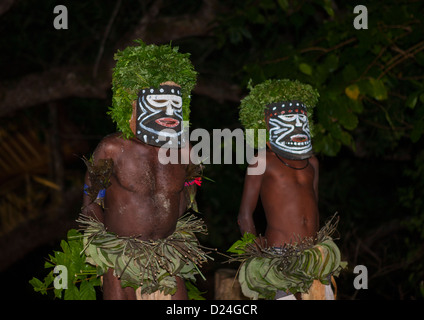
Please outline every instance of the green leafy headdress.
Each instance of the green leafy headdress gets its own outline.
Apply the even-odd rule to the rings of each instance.
[[[137,95],[140,89],[152,87],[158,88],[160,84],[166,81],[172,81],[181,86],[183,108],[183,117],[184,121],[189,121],[190,105],[190,94],[195,85],[197,74],[189,58],[189,53],[184,54],[178,52],[178,47],[171,47],[171,45],[147,45],[141,40],[135,40],[139,46],[131,46],[117,52],[114,57],[117,62],[112,74],[112,105],[108,113],[116,124],[119,131],[123,133],[124,137],[128,138],[133,136],[129,123],[132,112],[132,102],[137,99]]]
[[[306,106],[311,135],[313,135],[312,109],[318,101],[319,95],[318,91],[307,84],[304,84],[296,80],[281,79],[279,80],[270,79],[253,87],[249,84],[250,93],[241,101],[239,113],[239,120],[245,129],[254,129],[257,137],[257,129],[267,129],[264,113],[267,105],[272,103],[286,101],[297,100],[303,102]],[[255,148],[258,148],[258,142],[256,138],[251,141],[250,136],[246,136],[248,144]],[[269,139],[269,135],[267,131],[267,142]]]

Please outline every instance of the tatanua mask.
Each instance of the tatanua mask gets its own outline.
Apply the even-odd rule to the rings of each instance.
[[[170,148],[179,148],[183,145],[182,136],[183,119],[182,112],[182,100],[181,89],[179,86],[167,85],[161,85],[157,88],[152,87],[140,90],[138,96],[136,112],[136,137],[147,144],[160,147],[167,143]]]
[[[295,100],[269,104],[265,111],[265,115],[268,126],[269,134],[269,140],[271,148],[275,153],[285,158],[295,160],[301,160],[309,158],[313,155],[310,131],[308,119],[306,111],[306,107],[302,102]]]

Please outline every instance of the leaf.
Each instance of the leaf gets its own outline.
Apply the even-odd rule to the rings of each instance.
[[[335,140],[331,135],[328,134],[323,137],[321,143],[323,144],[321,145],[322,151],[323,153],[329,156],[336,156],[339,151],[341,146],[340,142]]]
[[[361,100],[359,98],[358,100],[346,99],[346,103],[348,107],[352,112],[357,113],[362,113],[364,108]]]
[[[96,286],[100,286],[101,284],[101,277],[99,276],[92,277],[94,276],[92,276],[89,280],[89,281],[91,284],[91,285],[95,287]]]
[[[319,85],[325,82],[329,75],[329,72],[327,68],[323,65],[318,65],[315,70],[314,76],[315,82],[318,86]]]
[[[96,274],[96,268],[93,266],[86,263],[86,256],[80,252],[83,250],[83,241],[80,233],[74,229],[68,230],[67,240],[62,240],[60,244],[63,251],[54,251],[53,255],[49,254],[49,260],[44,265],[45,269],[50,269],[58,265],[62,265],[66,267],[68,275],[67,283],[68,287],[67,289],[55,289],[52,291],[56,298],[70,300],[87,299],[85,298],[93,299],[93,294],[94,286],[100,285],[100,279],[94,278],[90,279]],[[30,282],[33,286],[35,291],[43,294],[47,294],[47,289],[53,289],[52,284],[57,275],[54,274],[52,269],[44,279],[44,283],[34,277]],[[81,285],[82,290],[81,294],[76,284],[75,281],[89,284]]]
[[[414,109],[416,105],[418,100],[418,96],[419,92],[416,92],[410,95],[409,95],[405,103],[408,108],[413,109]]]
[[[188,299],[191,300],[207,300],[201,295],[204,294],[207,292],[202,292],[190,281],[185,281],[186,289],[187,287]]]
[[[70,285],[68,282],[68,287],[65,291],[64,289],[65,294],[64,295],[64,300],[81,300],[81,298],[80,293],[78,289],[75,285]]]
[[[243,295],[247,297],[252,299],[257,300],[259,296],[258,292],[255,291],[250,287],[248,281],[247,283],[246,268],[246,264],[244,264],[240,267],[239,274],[239,281]]]
[[[421,93],[419,97],[420,102],[424,104],[424,93]]]
[[[345,131],[342,131],[341,135],[340,140],[343,144],[352,148],[355,149],[355,144],[353,138],[351,134]]]
[[[371,86],[371,94],[375,99],[380,101],[383,100],[387,99],[387,89],[384,84],[382,80],[371,78],[370,77],[369,82]]]
[[[42,281],[37,278],[34,277],[28,282],[33,286],[34,290],[34,291],[39,292],[44,295],[45,294],[47,294],[47,286]]]
[[[327,13],[330,17],[334,17],[334,11],[332,7],[332,1],[330,0],[324,0],[323,8],[325,9]]]
[[[411,141],[415,143],[419,140],[424,132],[424,120],[418,120],[413,123],[413,128],[411,132],[410,137]]]
[[[62,295],[63,289],[54,289],[54,292],[55,298],[61,299],[63,298]]]
[[[92,283],[86,280],[83,280],[80,285],[80,296],[79,296],[81,300],[96,300],[96,294],[95,289]]]
[[[43,282],[40,280],[34,277],[28,282],[35,288],[39,288],[43,286]]]
[[[356,128],[359,122],[358,117],[354,114],[351,112],[347,112],[341,117],[339,118],[340,122],[343,126],[345,128],[348,130],[352,130]]]
[[[355,84],[353,84],[345,88],[345,93],[349,98],[353,100],[357,100],[359,96],[360,92],[359,87]]]
[[[357,79],[358,75],[356,69],[353,65],[349,64],[343,69],[342,73],[343,79],[346,81],[344,82],[349,82],[354,80]]]
[[[250,233],[246,232],[245,232],[241,240],[237,240],[227,251],[228,252],[234,253],[241,254],[245,252],[245,248],[248,244],[253,243],[256,238],[256,236]]]
[[[62,240],[60,244],[61,247],[63,251],[64,254],[65,252],[65,255],[68,254],[72,253],[71,252],[68,242],[66,240]]]
[[[303,73],[307,75],[312,75],[313,70],[311,66],[308,64],[304,63],[300,63],[299,66],[299,70]]]
[[[280,7],[281,7],[283,11],[286,11],[289,7],[289,5],[288,0],[278,0],[278,3]]]

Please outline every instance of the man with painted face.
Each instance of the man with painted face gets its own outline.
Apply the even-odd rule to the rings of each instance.
[[[103,299],[188,299],[184,280],[193,280],[206,256],[198,243],[194,233],[207,230],[201,220],[183,214],[188,206],[184,186],[188,178],[188,146],[182,138],[183,119],[188,121],[190,94],[196,80],[196,73],[187,55],[168,45],[158,46],[145,44],[140,40],[137,45],[118,52],[115,56],[117,62],[112,79],[113,103],[109,113],[120,131],[106,137],[99,143],[90,160],[86,161],[88,168],[85,180],[82,214],[78,222],[82,225],[87,261],[97,266],[98,274],[103,276]],[[179,162],[175,164],[162,164],[159,158],[161,148],[168,147],[178,149]]]
[[[271,149],[280,157],[293,160],[299,160],[308,159],[313,156],[311,138],[306,106],[302,102],[294,100],[295,101],[283,101],[283,102],[268,104],[265,113],[265,118],[268,126],[269,136],[269,144]],[[309,161],[305,164],[308,165]]]
[[[252,255],[258,255],[243,262],[240,272],[240,280],[244,294],[251,298],[284,299],[296,299],[292,291],[298,283],[302,283],[300,291],[307,293],[312,282],[318,278],[312,274],[305,279],[295,277],[291,279],[279,272],[287,271],[286,275],[290,274],[284,261],[294,261],[291,252],[301,252],[300,246],[287,248],[292,244],[301,242],[305,239],[316,239],[319,228],[318,193],[319,166],[317,158],[313,154],[309,119],[311,118],[312,108],[317,102],[319,94],[310,86],[297,81],[283,80],[269,80],[252,88],[250,94],[242,100],[240,108],[240,119],[245,129],[267,129],[268,138],[266,151],[259,161],[266,161],[266,169],[262,175],[246,175],[242,198],[238,216],[238,223],[242,235],[248,233],[258,237],[254,217],[254,213],[260,197],[265,214],[266,226],[264,237],[255,239],[260,250],[250,248]],[[264,263],[263,257],[273,261],[270,266],[279,266],[275,270],[264,265],[254,267],[256,262]],[[266,274],[257,275],[258,269],[272,271]],[[332,270],[325,275],[324,283],[331,274]],[[310,247],[302,246],[315,251],[311,241]],[[265,147],[253,145],[257,148]],[[283,257],[279,263],[279,256]],[[272,285],[276,286],[271,290]]]
[[[183,122],[181,89],[179,85],[169,81],[162,84],[156,89],[152,87],[140,90],[138,96],[137,103],[134,109],[136,112],[136,118],[134,122],[136,126],[135,131],[136,137],[149,145],[158,146],[163,146],[166,142],[170,147],[179,148],[184,141],[182,141],[182,128]]]

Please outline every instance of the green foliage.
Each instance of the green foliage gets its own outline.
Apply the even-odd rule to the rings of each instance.
[[[238,240],[226,251],[232,253],[241,254],[245,253],[246,249],[246,247],[250,244],[254,243],[256,236],[250,233],[246,232],[245,232],[241,239]]]
[[[264,112],[267,104],[278,102],[296,100],[303,102],[307,106],[308,118],[312,118],[312,109],[318,101],[319,93],[310,86],[295,80],[293,81],[286,79],[281,80],[267,80],[253,87],[250,87],[251,91],[241,102],[240,109],[240,120],[243,126],[247,129],[266,129],[265,115]],[[256,138],[252,141],[247,141],[255,147],[258,147]],[[311,120],[310,122],[311,132],[313,127]]]
[[[29,282],[33,287],[34,291],[39,292],[44,295],[48,295],[52,291],[55,298],[67,300],[96,300],[96,287],[101,285],[100,278],[98,275],[98,269],[92,265],[86,262],[86,255],[83,253],[84,249],[82,237],[81,233],[73,229],[68,231],[67,240],[62,240],[60,244],[62,251],[54,251],[45,264],[45,269],[54,269],[57,266],[66,266],[68,274],[66,289],[55,289],[54,284],[55,278],[63,276],[61,272],[56,273],[52,270],[45,276],[43,280],[33,277]],[[202,295],[205,293],[200,291],[191,280],[186,280],[185,283],[187,290],[189,300],[206,300]],[[61,285],[63,280],[58,280]]]
[[[191,214],[186,214],[178,220],[176,229],[172,235],[162,239],[146,240],[130,237],[121,237],[107,231],[104,225],[94,218],[82,215],[77,221],[84,229],[84,237],[83,241],[87,262],[97,267],[97,274],[101,275],[111,268],[120,279],[122,287],[140,288],[140,294],[150,294],[158,290],[167,295],[174,295],[177,289],[175,275],[185,280],[196,281],[195,275],[200,275],[204,280],[205,278],[198,268],[209,259],[214,260],[204,252],[196,237],[195,233],[204,234],[207,230],[203,220],[197,218]]]
[[[344,145],[354,151],[359,143],[369,155],[381,155],[394,149],[404,137],[416,144],[424,133],[424,83],[422,75],[424,71],[424,45],[422,41],[423,19],[424,3],[415,1],[367,3],[369,25],[367,29],[356,30],[352,23],[356,16],[353,12],[354,5],[338,3],[335,8],[330,1],[306,1],[301,4],[290,1],[253,1],[231,1],[236,9],[223,19],[219,30],[227,31],[225,22],[231,30],[238,30],[236,38],[232,32],[225,36],[221,34],[220,46],[242,44],[250,49],[243,58],[242,72],[238,72],[241,81],[247,87],[251,78],[255,84],[270,79],[296,79],[317,89],[320,95],[320,100],[315,109],[314,151],[323,155],[336,156]],[[378,132],[379,144],[370,143],[368,137]]]
[[[374,275],[367,290],[356,292],[352,289],[352,278],[341,278],[340,289],[341,296],[362,297],[367,294],[374,298],[422,298],[422,233],[423,213],[422,176],[418,162],[424,160],[418,151],[423,150],[424,120],[424,45],[423,40],[424,2],[411,0],[362,3],[368,8],[368,29],[356,30],[353,25],[355,3],[307,0],[303,2],[271,0],[262,1],[246,0],[229,0],[224,3],[233,8],[219,18],[219,25],[216,30],[220,57],[238,55],[224,66],[244,88],[249,88],[249,81],[260,83],[270,79],[296,79],[317,89],[321,97],[314,110],[314,129],[313,145],[320,158],[320,212],[324,215],[338,210],[341,214],[340,232],[343,251],[347,258],[356,261],[359,257]],[[222,205],[215,210],[225,210],[233,215],[239,208],[233,208],[224,191],[221,196]],[[403,230],[384,235],[383,229],[400,222]],[[363,245],[368,250],[358,253],[358,246],[369,239],[376,241]],[[236,171],[232,170],[224,180],[229,184]],[[238,193],[233,199],[238,205],[240,197]],[[210,192],[206,201],[217,196]]]
[[[86,263],[86,256],[82,254],[83,246],[81,235],[78,231],[72,229],[68,231],[67,240],[62,240],[60,244],[62,251],[54,251],[45,264],[45,269],[52,269],[43,280],[33,277],[29,282],[33,287],[35,291],[45,295],[52,289],[55,298],[67,300],[96,300],[96,294],[95,287],[100,285],[100,277],[97,276],[96,268]],[[64,266],[67,270],[67,289],[56,289],[54,286],[55,277],[63,276],[63,272],[55,274],[53,269],[57,266]]]
[[[418,152],[423,149],[424,119],[424,90],[423,1],[410,0],[398,1],[393,0],[361,3],[368,7],[368,29],[356,30],[353,26],[355,2],[320,0],[293,1],[289,0],[218,0],[223,12],[218,15],[205,36],[174,39],[172,43],[179,46],[182,52],[189,52],[199,72],[213,84],[222,80],[247,88],[250,79],[257,84],[269,79],[297,79],[318,89],[321,98],[314,110],[315,125],[314,150],[320,152],[320,204],[323,215],[336,210],[341,213],[340,232],[344,255],[368,266],[372,278],[368,289],[354,293],[351,279],[339,284],[341,299],[353,292],[349,298],[368,296],[392,299],[421,297],[416,291],[422,290],[422,258],[409,265],[405,263],[417,254],[422,243],[422,176],[417,162],[424,160]],[[73,27],[59,32],[50,26],[54,0],[43,2],[16,2],[12,9],[3,14],[3,54],[5,78],[11,79],[46,70],[51,67],[93,64],[99,52],[99,41],[111,17],[115,4],[102,1],[74,2],[67,4]],[[241,195],[245,170],[239,165],[214,165],[208,167],[208,174],[218,183],[202,186],[199,203],[203,203],[210,232],[204,240],[225,250],[237,238],[238,230],[235,218]],[[195,94],[191,117],[196,128],[235,128],[239,126],[237,102],[218,102]],[[98,112],[109,100],[76,99],[67,117],[87,135],[104,135],[113,130],[109,118],[100,117]],[[125,33],[132,32],[141,17],[148,13],[153,2],[140,6],[139,2],[123,2],[105,43],[104,59],[112,51]],[[195,13],[203,5],[201,1],[176,2],[166,1],[157,18],[177,17],[181,13]],[[408,233],[391,233],[366,247],[369,234],[374,240],[392,220],[407,226]],[[39,108],[25,110],[27,114],[45,118],[44,112],[36,113]],[[128,120],[130,112],[118,116]],[[69,106],[70,99],[61,101]],[[392,192],[400,187],[401,193]],[[73,120],[77,116],[84,121]]]
[[[298,243],[291,244],[287,244],[279,249],[262,247],[259,243],[254,243],[256,237],[246,232],[240,241],[236,241],[228,251],[236,254],[230,260],[242,262],[239,271],[239,280],[243,294],[252,299],[264,298],[265,299],[274,299],[276,290],[291,291],[292,293],[308,291],[314,279],[320,280],[323,284],[329,284],[329,275],[338,276],[341,270],[347,267],[347,263],[341,260],[340,250],[330,237],[323,230],[324,239],[313,245],[312,239],[305,239]]]
[[[252,258],[243,263],[240,270],[240,284],[245,295],[255,299],[261,298],[270,299],[274,299],[276,290],[290,291],[291,293],[304,292],[308,291],[314,279],[318,279],[325,284],[329,284],[328,279],[329,275],[338,276],[341,270],[346,267],[346,262],[341,261],[340,252],[334,242],[330,240],[326,240],[320,244],[322,252],[317,246],[305,250],[300,254],[292,258],[288,265],[283,267],[281,264],[282,257],[277,254],[273,257],[258,257]]]
[[[131,46],[119,51],[115,55],[116,65],[113,71],[112,82],[112,106],[108,113],[116,123],[118,128],[126,138],[133,136],[128,123],[132,112],[132,102],[137,99],[137,94],[141,89],[152,87],[158,88],[161,83],[168,81],[172,81],[181,86],[183,106],[183,119],[189,122],[191,92],[196,82],[196,78],[197,74],[189,58],[190,54],[178,52],[179,48],[168,45],[157,46],[155,45],[147,45],[141,40],[136,40],[138,46]]]
[[[187,291],[188,296],[188,300],[206,300],[202,295],[206,293],[207,292],[201,292],[194,284],[191,280],[187,280],[186,279],[185,284]]]

